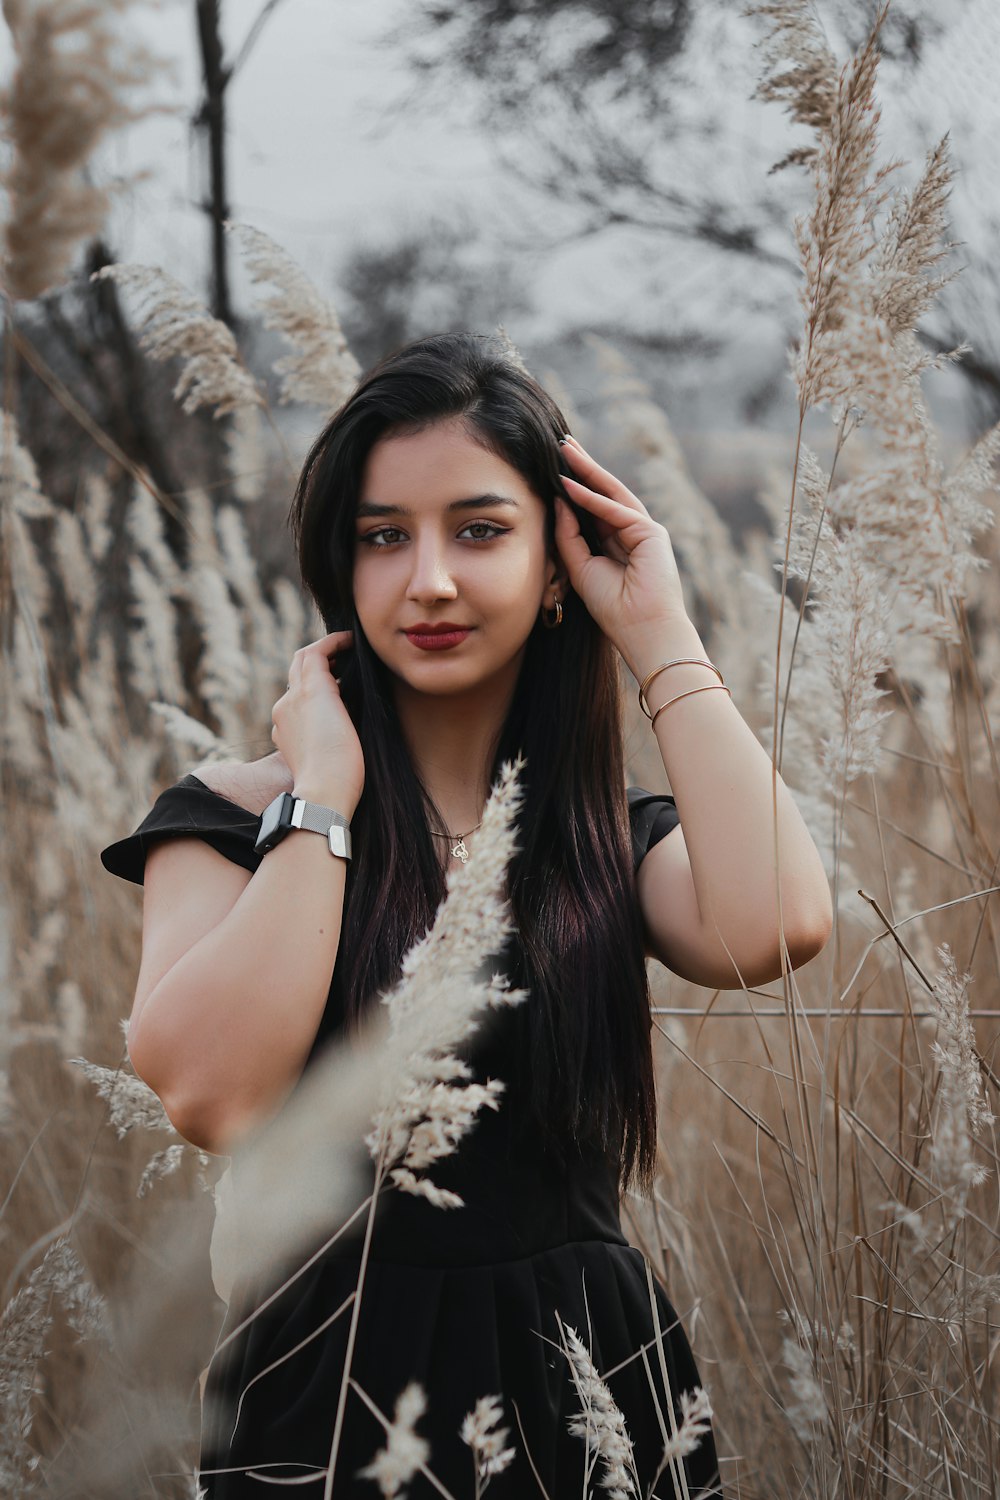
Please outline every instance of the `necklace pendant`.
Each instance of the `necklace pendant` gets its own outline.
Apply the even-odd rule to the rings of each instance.
[[[469,852],[464,842],[464,837],[460,837],[458,841],[453,847],[452,854],[464,863],[469,859]]]

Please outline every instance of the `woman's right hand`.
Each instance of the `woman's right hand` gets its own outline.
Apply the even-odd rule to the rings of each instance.
[[[295,785],[328,796],[337,796],[353,810],[364,788],[365,772],[363,753],[356,729],[341,697],[339,685],[331,669],[332,657],[353,647],[353,630],[335,631],[295,651],[289,670],[287,691],[273,706],[271,739],[291,770]]]

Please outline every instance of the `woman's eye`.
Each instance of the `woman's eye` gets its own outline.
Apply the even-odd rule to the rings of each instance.
[[[480,521],[469,523],[469,526],[463,529],[471,531],[476,528],[487,528],[485,537],[482,535],[472,538],[473,541],[486,541],[497,535],[503,534],[505,529],[489,522]]]
[[[462,531],[479,530],[481,534],[470,537],[473,542],[489,542],[496,536],[505,534],[508,529],[486,521],[477,521],[468,524]],[[379,550],[397,545],[396,541],[386,539],[388,534],[401,535],[400,528],[384,527],[365,535],[361,539],[366,545]],[[485,530],[485,535],[481,533]]]
[[[390,542],[384,542],[380,540],[387,532],[392,532],[399,529],[390,527],[388,528],[382,528],[378,531],[369,533],[362,537],[362,541],[366,544],[373,547],[380,547],[394,544]]]

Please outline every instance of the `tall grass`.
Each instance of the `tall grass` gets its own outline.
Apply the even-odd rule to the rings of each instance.
[[[948,472],[921,382],[930,365],[915,332],[941,284],[950,164],[942,141],[907,190],[903,166],[882,161],[876,93],[880,14],[867,45],[840,67],[805,4],[757,6],[767,41],[762,89],[812,134],[787,162],[812,174],[812,208],[794,227],[802,268],[802,330],[790,364],[799,406],[786,479],[764,491],[773,533],[738,549],[689,475],[667,417],[612,347],[599,346],[618,449],[607,459],[667,525],[683,565],[689,605],[745,716],[772,751],[826,860],[836,899],[836,935],[820,959],[766,991],[713,996],[655,969],[662,1154],[654,1198],[625,1200],[626,1226],[664,1281],[693,1341],[708,1393],[689,1402],[690,1440],[710,1399],[728,1493],[741,1497],[935,1497],[992,1493],[998,1446],[993,1309],[998,1300],[995,1022],[972,1014],[997,1005],[997,636],[1000,605],[993,510],[996,429]],[[236,1271],[271,1265],[316,1234],[315,1202],[335,1200],[357,1234],[372,1217],[350,1177],[331,1168],[331,1140],[369,1140],[380,1178],[433,1197],[433,1161],[490,1101],[454,1069],[451,1049],[483,1005],[505,1000],[464,983],[499,936],[513,786],[495,788],[493,835],[453,885],[438,928],[351,1056],[335,1055],[285,1118],[246,1146],[248,1177],[282,1209],[265,1225],[233,1197],[225,1162],[184,1143],[128,1064],[122,1038],[140,951],[137,893],[102,874],[97,851],[140,819],[158,789],[205,759],[246,758],[267,750],[267,717],[295,648],[323,631],[288,578],[264,589],[247,520],[267,502],[258,469],[294,469],[261,385],[226,332],[156,267],[108,271],[146,299],[136,313],[151,358],[179,359],[178,400],[219,414],[227,433],[227,500],[191,487],[182,498],[191,551],[182,564],[168,546],[156,486],[93,464],[71,509],[46,497],[8,398],[0,466],[5,922],[12,957],[5,986],[0,1481],[8,1493],[194,1494],[198,1381],[220,1320],[210,1272],[224,1297]],[[333,406],[358,373],[333,312],[278,248],[250,229],[237,236],[272,295],[268,317],[291,341],[280,398]],[[628,1492],[628,1440],[576,1330],[566,1329],[567,1374],[580,1396],[581,1463]],[[383,1420],[387,1443],[371,1464],[372,1492],[398,1493],[426,1463],[419,1420],[433,1394],[409,1388]],[[510,1415],[499,1392],[480,1393],[463,1429],[477,1498],[507,1453]],[[128,534],[131,618],[123,623],[103,606],[116,514]],[[629,770],[646,787],[665,785],[647,723],[635,708],[628,727]],[[459,1005],[432,1036],[421,997],[447,980]],[[492,915],[479,947],[447,948],[462,912]],[[407,1091],[378,1063],[420,1057]],[[60,614],[72,618],[70,661],[51,649]],[[349,1373],[330,1413],[335,1444]]]

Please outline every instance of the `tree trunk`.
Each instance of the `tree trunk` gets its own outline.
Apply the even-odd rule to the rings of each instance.
[[[196,13],[203,74],[204,95],[193,124],[205,135],[208,185],[208,195],[200,204],[210,219],[212,279],[211,309],[214,316],[233,328],[235,324],[229,289],[228,252],[224,223],[229,216],[226,188],[225,129],[225,92],[231,72],[224,64],[220,25],[220,0],[196,0]]]

